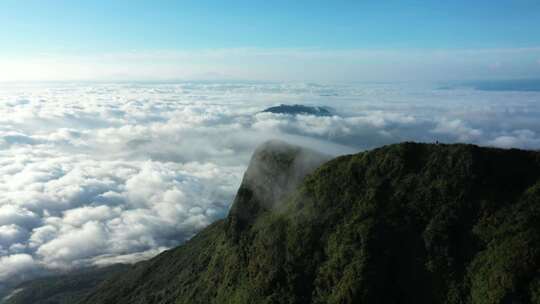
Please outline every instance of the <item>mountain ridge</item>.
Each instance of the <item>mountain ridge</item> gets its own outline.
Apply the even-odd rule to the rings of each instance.
[[[295,179],[258,180],[253,184],[248,170],[228,217],[209,226],[185,244],[165,252],[150,260],[138,263],[102,283],[77,303],[354,303],[540,303],[540,152],[513,149],[505,150],[465,145],[402,143],[355,154],[337,157],[318,166],[314,163]],[[269,163],[270,175],[282,173],[287,176],[294,172],[286,171],[299,154],[299,147],[285,145],[263,157],[268,149],[264,148],[253,156]],[[276,184],[281,188],[290,185],[283,193],[268,200],[258,198],[251,192],[264,189],[267,182],[270,193]]]

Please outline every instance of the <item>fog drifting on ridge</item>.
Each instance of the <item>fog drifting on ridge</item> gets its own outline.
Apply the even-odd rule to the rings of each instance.
[[[0,221],[0,282],[28,277],[49,270],[64,270],[76,267],[133,261],[150,257],[167,248],[177,245],[213,221],[225,216],[252,152],[263,141],[276,138],[334,155],[349,153],[386,144],[410,140],[420,141],[465,142],[501,147],[540,148],[540,92],[486,92],[467,89],[443,90],[434,87],[402,84],[341,85],[234,83],[183,83],[179,84],[74,84],[0,85]],[[327,106],[334,108],[339,115],[326,117],[284,115],[259,112],[268,107],[282,103]]]

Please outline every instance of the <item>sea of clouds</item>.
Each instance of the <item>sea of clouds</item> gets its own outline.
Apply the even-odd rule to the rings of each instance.
[[[350,153],[386,144],[410,140],[428,142],[465,142],[498,147],[540,149],[540,92],[480,91],[466,88],[442,89],[432,85],[381,84],[330,85],[263,83],[186,83],[175,84],[0,84],[0,283],[13,282],[49,272],[64,271],[79,267],[135,261],[151,257],[164,250],[181,243],[212,222],[226,215],[251,154],[257,145],[269,139],[280,139],[334,155]],[[301,116],[260,113],[264,108],[283,103],[331,106],[337,114],[329,117]]]

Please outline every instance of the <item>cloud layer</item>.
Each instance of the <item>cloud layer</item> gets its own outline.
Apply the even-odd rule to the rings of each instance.
[[[540,148],[540,118],[539,92],[485,92],[466,89],[442,90],[429,86],[395,85],[333,85],[261,83],[181,83],[177,84],[76,84],[12,85],[0,87],[0,282],[22,279],[48,271],[60,271],[82,266],[129,262],[150,257],[165,249],[179,244],[210,223],[225,216],[253,149],[264,140],[277,138],[337,155],[406,140],[425,141],[464,142],[503,147]],[[338,115],[329,117],[291,116],[258,112],[267,107],[281,103],[298,103],[332,106]]]

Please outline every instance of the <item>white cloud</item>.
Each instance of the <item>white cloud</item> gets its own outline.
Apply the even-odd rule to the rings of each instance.
[[[27,275],[32,271],[36,269],[37,265],[32,256],[27,254],[13,254],[15,255],[4,256],[0,257],[0,281],[5,281],[14,277],[24,278]]]
[[[2,248],[16,244],[21,241],[24,241],[25,236],[29,233],[25,230],[25,229],[19,226],[14,224],[9,224],[11,225],[4,225],[0,226],[0,244]]]
[[[450,120],[446,119],[443,119],[438,122],[436,126],[432,131],[433,133],[446,135],[450,135],[454,137],[461,142],[469,142],[474,141],[478,139],[483,135],[482,131],[478,129],[472,128],[466,123],[459,119]]]
[[[496,136],[494,139],[488,141],[487,144],[498,147],[507,148],[521,148],[538,149],[540,146],[540,137],[538,137],[534,131],[524,129],[526,130],[515,130],[511,132]]]
[[[103,251],[107,243],[105,227],[97,221],[89,221],[79,228],[73,228],[66,226],[62,227],[66,231],[50,241],[40,246],[36,253],[42,260],[50,266],[57,268],[68,267],[73,263],[83,259],[92,257]]]
[[[347,153],[405,140],[428,141],[461,141],[504,147],[540,148],[538,93],[484,92],[464,89],[436,90],[431,87],[404,85],[323,85],[296,83],[191,83],[172,84],[44,84],[0,86],[0,275],[0,282],[12,277],[16,279],[48,270],[134,261],[150,257],[187,239],[207,225],[226,214],[251,154],[257,145],[268,139],[277,138],[333,154]],[[264,108],[281,103],[295,103],[325,105],[335,108],[337,115],[329,117],[294,116],[259,113]]]
[[[95,221],[101,221],[109,219],[116,217],[119,213],[120,209],[118,208],[112,208],[105,205],[101,205],[96,207],[90,206],[85,206],[78,208],[71,209],[64,212],[63,218],[63,222],[69,225],[77,227],[82,225],[88,222]]]
[[[27,227],[29,227],[37,225],[39,221],[38,215],[30,211],[15,205],[2,205],[0,208],[0,225],[4,225],[13,224],[21,225]]]

